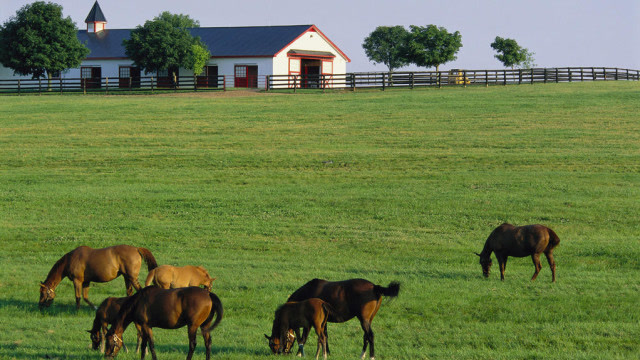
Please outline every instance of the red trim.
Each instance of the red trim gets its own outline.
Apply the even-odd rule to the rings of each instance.
[[[333,60],[335,57],[335,55],[331,56],[325,55],[320,55],[300,54],[287,54],[288,58],[310,59]]]
[[[292,44],[299,39],[308,32],[315,32],[319,34],[336,50],[346,59],[346,62],[351,62],[350,58],[343,52],[314,25],[311,25],[311,27],[302,33],[292,41],[275,54],[274,53],[274,57],[278,55]]]

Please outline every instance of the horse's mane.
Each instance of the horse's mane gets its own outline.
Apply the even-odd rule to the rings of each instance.
[[[49,272],[45,280],[45,283],[52,282],[50,285],[54,287],[61,281],[63,277],[63,273],[67,264],[69,256],[70,256],[71,252],[64,255],[58,260],[56,262],[52,267]],[[52,280],[56,275],[60,278]]]

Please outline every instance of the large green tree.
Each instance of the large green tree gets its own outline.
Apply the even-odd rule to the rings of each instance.
[[[381,63],[387,66],[390,73],[396,69],[410,64],[407,58],[407,47],[409,39],[409,32],[402,26],[379,26],[365,39],[362,45],[368,58],[375,63]]]
[[[495,56],[504,66],[513,68],[515,67],[530,68],[535,66],[533,57],[534,53],[531,52],[526,48],[521,47],[514,39],[502,38],[496,35],[495,41],[489,45],[498,53]]]
[[[457,59],[456,54],[462,46],[461,36],[458,31],[450,33],[443,27],[439,27],[435,25],[419,26],[411,25],[411,38],[409,52],[409,58],[411,62],[418,66],[425,67],[435,67],[439,72],[439,66],[446,63]]]
[[[79,42],[77,35],[77,29],[70,17],[63,18],[62,7],[56,4],[39,1],[24,6],[12,17],[0,27],[0,63],[20,75],[30,75],[34,78],[46,77],[51,80],[51,75],[67,69],[79,67],[82,61],[90,52],[88,48]]]
[[[198,37],[193,37],[187,28],[198,27],[199,23],[185,15],[179,15],[163,12],[158,16],[133,30],[129,39],[123,41],[126,55],[131,58],[136,66],[148,73],[169,69],[171,78],[176,75],[173,71],[181,67],[194,70],[194,58],[201,58],[203,51],[209,52]],[[194,50],[200,54],[193,54]]]

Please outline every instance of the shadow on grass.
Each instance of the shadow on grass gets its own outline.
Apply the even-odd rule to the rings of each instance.
[[[37,301],[27,301],[15,299],[0,299],[0,309],[16,308],[25,312],[35,314],[39,313],[43,315],[49,315],[53,316],[63,314],[74,314],[91,315],[95,314],[95,310],[89,306],[84,304],[77,310],[75,304],[61,303],[52,302],[51,306],[40,308]]]

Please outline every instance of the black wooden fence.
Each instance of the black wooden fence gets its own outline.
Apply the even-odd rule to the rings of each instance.
[[[352,73],[340,75],[271,75],[267,77],[267,90],[282,89],[319,88],[321,89],[338,88],[356,89],[361,88],[379,88],[383,90],[388,87],[415,87],[434,86],[438,87],[455,85],[459,86],[476,85],[497,85],[572,82],[589,81],[640,80],[640,71],[627,69],[599,67],[568,67],[560,68],[509,69],[501,70],[462,70],[385,73],[381,72],[369,73]]]
[[[41,93],[101,93],[110,94],[136,92],[185,91],[224,90],[226,86],[225,76],[199,77],[188,76],[178,78],[148,77],[120,78],[116,77],[92,78],[54,78],[50,80],[46,79],[20,79],[0,80],[0,93]]]

